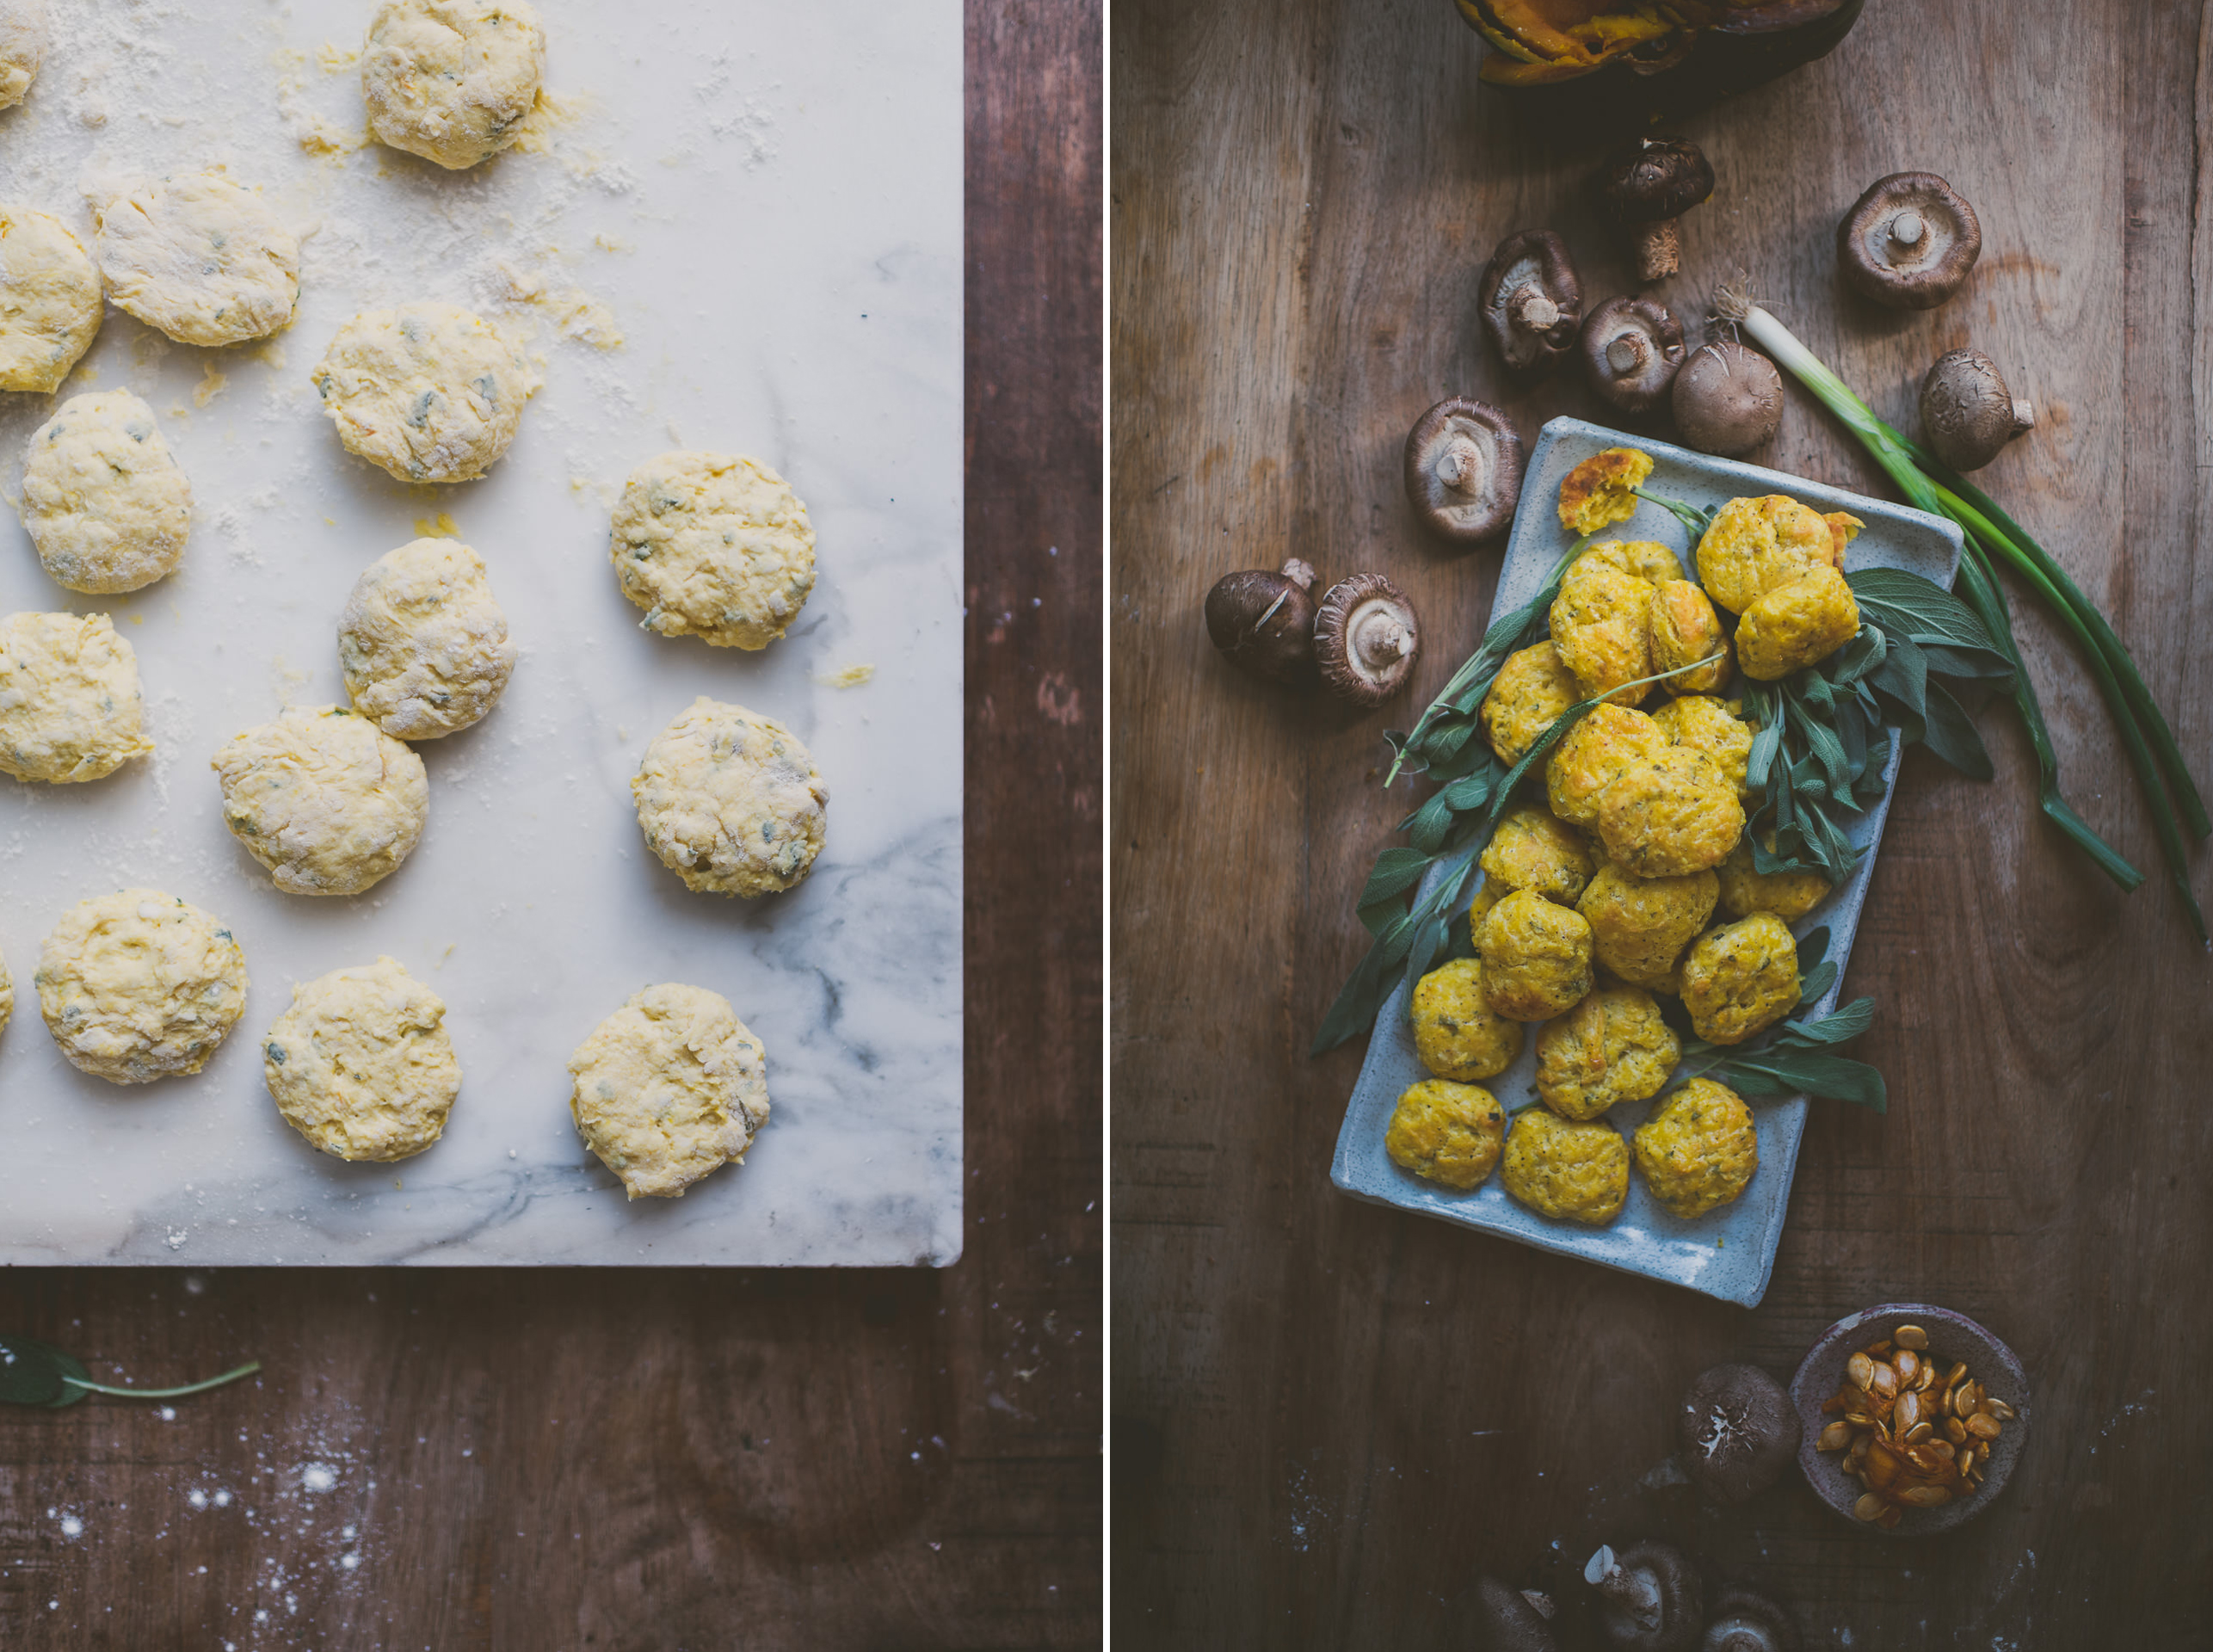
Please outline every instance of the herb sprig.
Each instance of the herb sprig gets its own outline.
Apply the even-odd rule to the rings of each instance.
[[[1925,578],[1904,570],[1877,568],[1846,576],[1860,610],[1860,633],[1827,659],[1775,683],[1746,681],[1740,689],[1744,716],[1759,727],[1747,765],[1747,786],[1759,799],[1748,820],[1754,869],[1760,873],[1811,871],[1840,883],[1859,862],[1840,816],[1861,813],[1880,794],[1894,726],[1905,745],[1918,744],[1971,779],[1988,780],[1994,770],[1980,737],[1948,682],[2009,680],[2013,667],[1967,605]]]
[[[1887,1109],[1887,1088],[1879,1069],[1834,1052],[1869,1030],[1876,1008],[1872,997],[1861,997],[1817,1020],[1803,1019],[1824,998],[1838,977],[1837,965],[1826,958],[1831,931],[1822,925],[1799,940],[1797,952],[1802,1008],[1766,1036],[1743,1045],[1717,1045],[1688,1034],[1680,1038],[1681,1063],[1680,1081],[1709,1075],[1748,1098],[1798,1095],[1851,1102],[1880,1113]],[[1662,1014],[1682,1030],[1688,1019],[1677,1002],[1661,1000]]]
[[[159,1390],[106,1384],[91,1379],[88,1368],[75,1356],[40,1341],[19,1335],[0,1334],[0,1402],[59,1409],[75,1404],[92,1393],[135,1399],[176,1398],[218,1387],[260,1371],[260,1361],[252,1361],[199,1383]]]

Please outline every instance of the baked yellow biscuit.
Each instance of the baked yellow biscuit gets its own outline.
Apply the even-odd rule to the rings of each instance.
[[[1516,1116],[1503,1154],[1501,1180],[1509,1195],[1545,1217],[1604,1226],[1619,1215],[1629,1186],[1629,1152],[1618,1131],[1604,1120],[1576,1122],[1563,1119],[1545,1107],[1532,1106]]]
[[[1776,681],[1822,661],[1857,635],[1860,624],[1856,600],[1842,574],[1823,566],[1799,580],[1763,594],[1743,612],[1736,634],[1739,661],[1748,677],[1760,681]]]
[[[1551,750],[1546,769],[1548,801],[1554,815],[1564,822],[1587,828],[1598,825],[1600,797],[1618,776],[1639,761],[1654,757],[1670,748],[1669,737],[1651,718],[1637,710],[1602,703],[1584,714]]]
[[[1509,767],[1520,761],[1534,743],[1557,718],[1582,698],[1579,681],[1549,640],[1510,654],[1496,675],[1479,709],[1479,719],[1486,738],[1501,762]]]
[[[1718,870],[1720,908],[1732,918],[1741,918],[1760,911],[1772,913],[1786,924],[1795,923],[1826,899],[1834,885],[1818,872],[1782,872],[1763,874],[1754,869],[1751,835],[1748,832]],[[1770,853],[1773,853],[1774,835],[1770,831],[1764,838]]]
[[[1567,1119],[1580,1121],[1598,1118],[1617,1103],[1644,1100],[1660,1091],[1680,1058],[1680,1042],[1649,992],[1633,987],[1600,987],[1564,1015],[1547,1023],[1538,1033],[1537,1089],[1545,1105]]]
[[[1756,730],[1754,725],[1740,718],[1741,703],[1702,694],[1682,696],[1656,708],[1651,715],[1674,745],[1699,752],[1714,763],[1743,803],[1752,802],[1746,779],[1748,762]]]
[[[1698,1037],[1715,1045],[1740,1044],[1787,1015],[1801,1001],[1796,940],[1780,918],[1764,910],[1711,931],[1692,945],[1683,961],[1681,997]]]
[[[1492,1093],[1478,1085],[1434,1079],[1419,1082],[1402,1094],[1385,1131],[1385,1151],[1395,1162],[1419,1176],[1459,1192],[1480,1187],[1498,1162],[1507,1127],[1503,1109]]]
[[[1699,579],[1715,602],[1733,613],[1741,614],[1759,596],[1804,576],[1818,567],[1838,565],[1842,557],[1837,533],[1828,521],[1785,495],[1734,498],[1723,506],[1698,546],[1694,558]]]
[[[1660,684],[1672,694],[1705,694],[1716,692],[1727,681],[1731,667],[1730,646],[1713,607],[1704,590],[1692,582],[1675,577],[1655,584],[1649,615],[1649,643],[1653,672],[1679,672]]]
[[[1484,922],[1479,949],[1484,964],[1483,980],[1486,1000],[1498,1014],[1515,1021],[1539,1021],[1569,1009],[1592,989],[1592,941],[1589,924],[1576,912],[1526,890],[1507,895],[1494,907]]]
[[[1756,1125],[1749,1108],[1735,1092],[1710,1078],[1696,1077],[1663,1100],[1635,1132],[1632,1150],[1655,1199],[1676,1217],[1689,1220],[1740,1197],[1759,1166]]]
[[[1655,990],[1679,991],[1676,966],[1683,951],[1704,928],[1716,904],[1718,885],[1716,872],[1704,871],[1673,877],[1643,878],[1610,861],[1596,872],[1577,908],[1592,927],[1595,958],[1600,965],[1628,983]]]
[[[1584,698],[1611,697],[1612,703],[1634,706],[1647,697],[1650,686],[1623,687],[1651,675],[1649,618],[1653,589],[1648,582],[1623,570],[1617,562],[1586,554],[1569,569],[1548,613],[1553,645],[1578,681]]]
[[[1570,906],[1579,899],[1595,866],[1587,841],[1578,830],[1561,822],[1541,804],[1527,804],[1513,806],[1501,819],[1479,861],[1489,886],[1495,885],[1503,889],[1526,889]]]
[[[1712,762],[1698,751],[1674,746],[1626,767],[1600,797],[1599,828],[1610,860],[1643,878],[1676,876],[1718,866],[1741,836],[1746,817],[1735,791]]]
[[[1417,1055],[1437,1077],[1464,1083],[1492,1077],[1505,1070],[1520,1053],[1524,1039],[1522,1026],[1492,1011],[1483,991],[1482,962],[1476,959],[1453,959],[1422,976],[1412,996],[1411,1019]]]

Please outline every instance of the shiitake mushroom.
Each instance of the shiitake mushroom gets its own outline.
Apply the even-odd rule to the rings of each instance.
[[[1784,403],[1779,372],[1766,356],[1733,339],[1720,339],[1701,346],[1674,376],[1671,400],[1675,422],[1686,444],[1700,451],[1727,457],[1741,455],[1772,438],[1779,426]]]
[[[1989,463],[2009,441],[2034,427],[2033,405],[2013,396],[1998,367],[1989,357],[1972,348],[1958,348],[1941,355],[1926,374],[1920,394],[1920,414],[1929,447],[1945,464],[1957,471],[1972,471]]]
[[[1360,572],[1338,583],[1326,593],[1317,608],[1313,638],[1314,656],[1323,686],[1340,698],[1363,708],[1378,706],[1402,690],[1409,682],[1420,648],[1419,626],[1412,605],[1395,584],[1381,574]]]
[[[1625,1545],[1618,1551],[1602,1544],[1585,1566],[1584,1579],[1597,1591],[1599,1623],[1610,1644],[1624,1652],[1692,1652],[1704,1625],[1703,1587],[1698,1574],[1680,1550],[1659,1542],[1642,1541]]]
[[[1297,558],[1286,561],[1280,570],[1246,570],[1226,575],[1212,587],[1205,601],[1205,620],[1211,641],[1233,666],[1265,681],[1291,685],[1310,681],[1315,673],[1313,638],[1316,607],[1309,592],[1316,575],[1310,565]]]
[[[1511,524],[1518,502],[1525,463],[1524,447],[1508,416],[1495,406],[1463,397],[1436,403],[1421,416],[1409,433],[1403,456],[1403,482],[1410,504],[1436,533],[1460,543],[1476,543],[1501,533]]]
[[[1677,1433],[1686,1472],[1694,1485],[1711,1501],[1724,1504],[1742,1503],[1774,1483],[1794,1461],[1802,1439],[1803,1423],[1785,1390],[1772,1375],[1754,1365],[1732,1364],[1713,1366],[1693,1380],[1678,1411]]]

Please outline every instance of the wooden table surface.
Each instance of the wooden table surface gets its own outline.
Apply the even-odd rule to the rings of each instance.
[[[2009,706],[1981,715],[1999,773],[1986,785],[1908,756],[1846,988],[1881,1005],[1861,1053],[1889,1077],[1889,1116],[1815,1107],[1771,1288],[1754,1311],[1345,1199],[1327,1177],[1360,1047],[1310,1061],[1306,1041],[1365,945],[1353,897],[1414,792],[1378,791],[1384,726],[1403,727],[1472,647],[1491,599],[1498,550],[1458,553],[1423,537],[1400,492],[1399,451],[1415,416],[1447,393],[1500,402],[1529,440],[1550,416],[1604,413],[1578,381],[1510,388],[1482,340],[1472,289],[1493,245],[1525,225],[1562,231],[1593,303],[1627,287],[1621,256],[1581,193],[1593,157],[1536,142],[1477,87],[1482,46],[1446,0],[1143,0],[1117,9],[1112,48],[1113,832],[1113,1595],[1117,1630],[1147,1646],[1462,1646],[1474,1577],[1560,1588],[1600,1542],[1661,1535],[1795,1608],[1813,1647],[2068,1649],[2213,1645],[2213,1439],[2198,1385],[2213,1359],[2213,1225],[2203,1190],[2213,1137],[2213,972],[2158,881],[2124,898],[2035,813],[2032,760]],[[1716,164],[1718,192],[1683,221],[1685,273],[1661,290],[1694,323],[1715,280],[1744,269],[1765,302],[1894,423],[1910,431],[1920,374],[1942,350],[1971,342],[1996,358],[2040,422],[1981,478],[2113,617],[2198,769],[2213,784],[2213,595],[2202,515],[2213,447],[2213,18],[2198,4],[1871,3],[1832,58],[1683,124]],[[2029,1368],[2037,1420],[2015,1482],[1977,1522],[1920,1548],[1877,1541],[1824,1512],[1796,1479],[1724,1513],[1660,1480],[1678,1396],[1700,1368],[1747,1359],[1786,1378],[1818,1332],[1852,1309],[1894,1298],[1948,1304],[2005,1337]],[[1199,603],[1218,575],[1290,554],[1333,576],[1377,568],[1406,588],[1428,626],[1412,696],[1357,716],[1239,677],[1207,645]],[[1966,291],[1933,313],[1876,311],[1837,286],[1833,226],[1874,177],[1908,168],[1942,173],[1979,209],[1986,245]],[[2159,867],[2148,816],[2079,658],[2017,591],[2016,617],[2075,804],[2137,866]],[[1796,385],[1766,464],[1895,497]]]
[[[1094,1644],[1100,1614],[1100,9],[1094,1],[968,0],[966,1230],[963,1261],[942,1272],[47,1269],[0,1272],[0,1328],[40,1335],[148,1386],[261,1359],[261,1378],[171,1408],[94,1400],[59,1414],[0,1408],[0,1645],[13,1652],[302,1648],[718,1652],[725,1648],[1029,1647]]]

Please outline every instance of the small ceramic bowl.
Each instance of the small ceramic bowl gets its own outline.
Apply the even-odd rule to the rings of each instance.
[[[1818,1338],[1791,1382],[1790,1395],[1804,1427],[1799,1462],[1809,1485],[1825,1504],[1862,1531],[1893,1538],[1921,1538],[1951,1529],[1977,1516],[2003,1490],[2030,1432],[2031,1411],[2027,1379],[2013,1352],[1988,1330],[1963,1315],[1933,1304],[1893,1303],[1875,1306],[1840,1320]],[[1964,1360],[1973,1378],[2017,1413],[1993,1444],[1984,1481],[1972,1494],[1932,1509],[1909,1509],[1894,1529],[1856,1519],[1852,1511],[1865,1488],[1842,1471],[1842,1452],[1818,1452],[1816,1439],[1833,1417],[1821,1409],[1844,1383],[1846,1365],[1852,1353],[1891,1337],[1899,1325],[1916,1324],[1928,1335],[1928,1351],[1945,1365]]]

